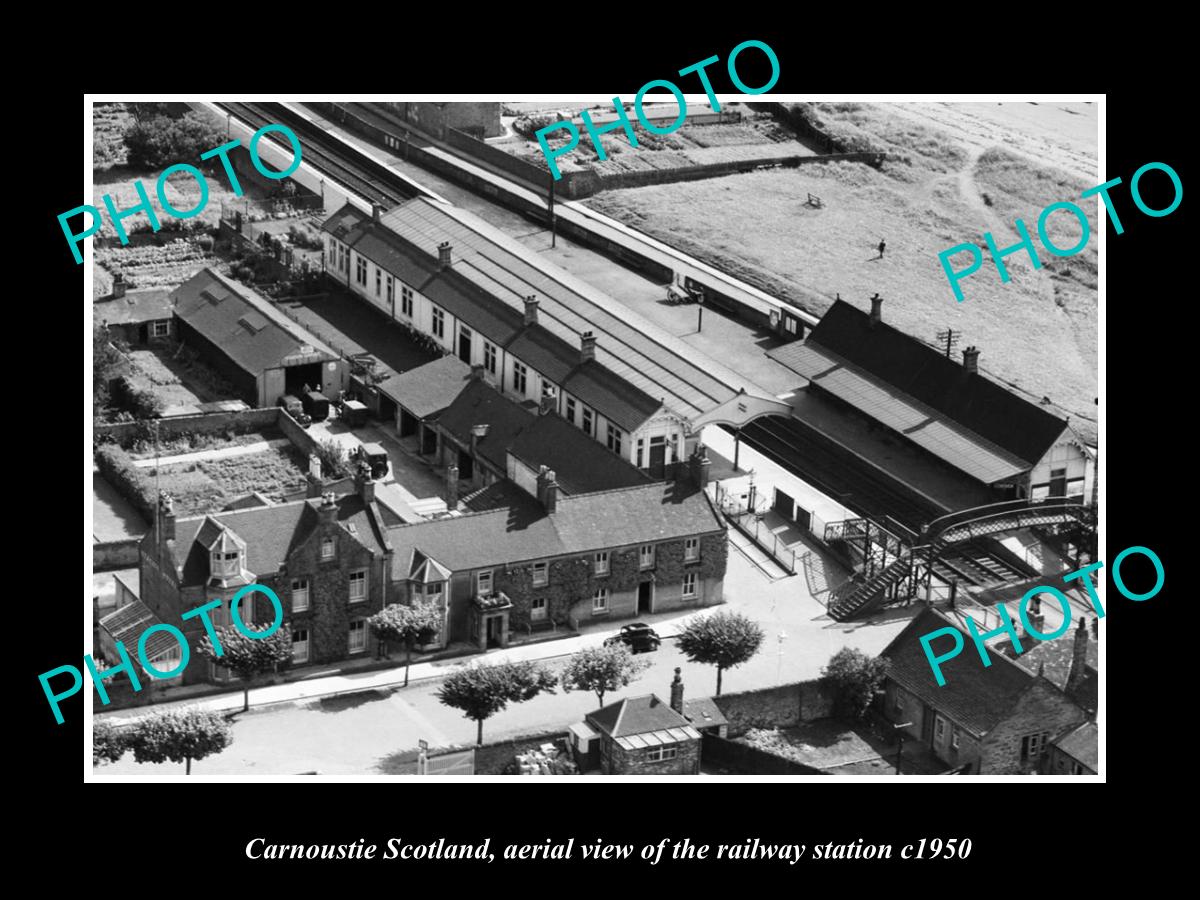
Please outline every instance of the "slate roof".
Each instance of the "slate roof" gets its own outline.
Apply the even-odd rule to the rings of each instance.
[[[448,355],[403,373],[392,375],[377,385],[378,389],[414,415],[423,419],[433,416],[450,406],[469,383],[471,372],[470,367],[455,355]]]
[[[452,436],[465,447],[470,447],[473,426],[480,424],[488,425],[488,433],[477,441],[477,453],[500,471],[506,471],[506,457],[507,449],[523,429],[531,424],[534,416],[519,404],[501,394],[484,381],[472,381],[438,417],[438,427]]]
[[[248,288],[222,276],[212,268],[204,268],[174,290],[175,315],[210,341],[243,370],[256,377],[267,369],[278,367],[285,358],[294,355],[310,356],[315,360],[338,360],[338,354],[311,333],[282,314],[267,300]]]
[[[740,386],[755,393],[755,385],[734,371],[694,361],[694,354],[680,339],[633,315],[611,298],[533,253],[509,236],[466,211],[417,197],[390,209],[378,223],[348,204],[327,220],[324,227],[379,264],[405,266],[415,259],[421,270],[404,279],[431,300],[566,389],[625,430],[634,430],[663,405],[685,417],[698,416],[732,397]],[[590,331],[597,337],[596,360],[581,365],[579,361],[580,335]],[[539,300],[538,325],[524,326],[524,298],[534,294]],[[438,262],[438,244],[450,242],[453,261],[444,269]],[[402,262],[394,257],[395,251],[407,254]]]
[[[388,539],[395,551],[393,570],[396,579],[407,579],[411,550],[419,550],[454,572],[592,552],[598,550],[707,534],[724,529],[707,496],[689,483],[655,482],[640,486],[559,498],[554,515],[548,515],[538,503],[411,524],[387,529]]]
[[[769,356],[798,371],[793,363],[812,369],[806,348],[816,344],[859,369],[866,380],[898,390],[917,404],[936,412],[943,422],[953,423],[1030,466],[1039,461],[1067,427],[1067,421],[1030,402],[980,374],[968,372],[960,363],[948,358],[943,353],[883,322],[871,326],[869,314],[844,301],[838,301],[827,311],[804,343],[793,343],[769,352]]]
[[[96,321],[103,321],[111,325],[135,324],[170,319],[174,308],[170,289],[160,288],[128,290],[123,298],[108,297],[93,304],[93,316]]]
[[[542,464],[554,471],[560,488],[567,494],[577,494],[645,484],[653,480],[649,476],[556,414],[531,416],[532,421],[517,434],[509,447],[509,452],[537,472]]]
[[[1073,628],[1060,637],[1044,641],[1031,638],[1021,640],[1025,653],[1017,655],[1010,641],[999,642],[995,646],[1032,673],[1041,672],[1046,679],[1065,692],[1079,705],[1090,713],[1098,709],[1098,644],[1087,631],[1088,642],[1084,676],[1074,692],[1067,691],[1067,684],[1074,654],[1074,644],[1077,639],[1078,628]]]
[[[177,520],[174,547],[176,565],[183,568],[182,585],[205,584],[210,574],[209,546],[226,527],[246,545],[244,568],[257,576],[277,572],[294,548],[310,535],[319,521],[317,509],[322,500],[316,498],[263,507],[215,513]],[[385,552],[371,523],[367,507],[358,494],[348,494],[337,499],[337,522],[344,527],[354,525],[354,538],[377,553]],[[152,528],[144,540],[148,548],[154,547],[154,532]]]
[[[917,615],[880,654],[888,661],[888,677],[977,736],[984,735],[1005,719],[1018,700],[1034,681],[1034,675],[999,652],[990,652],[991,666],[984,668],[972,639],[955,621],[935,610],[927,608]],[[939,665],[946,685],[939,686],[919,641],[921,636],[948,626],[957,628],[963,635],[963,649],[958,655]],[[940,636],[931,643],[931,650],[936,655],[947,652],[952,642],[947,636]]]
[[[1098,772],[1098,725],[1093,721],[1087,721],[1053,742],[1060,750],[1086,766],[1094,772]]]
[[[111,635],[113,639],[122,643],[133,657],[142,633],[151,626],[162,624],[162,620],[139,599],[135,600],[101,618],[98,625]],[[160,630],[151,635],[147,640],[145,646],[147,659],[152,661],[157,657],[179,647],[178,642],[167,632]]]
[[[728,720],[717,706],[712,698],[703,698],[694,700],[685,700],[683,713],[685,718],[695,727],[699,729],[708,728],[713,728],[728,724]]]
[[[625,698],[589,714],[586,718],[589,724],[614,738],[622,737],[676,728],[688,728],[689,722],[655,694],[631,698]]]

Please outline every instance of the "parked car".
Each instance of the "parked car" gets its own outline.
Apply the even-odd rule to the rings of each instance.
[[[281,407],[300,425],[306,427],[312,422],[311,418],[304,410],[301,400],[295,396],[290,395],[282,395],[276,404]]]
[[[370,467],[372,480],[384,479],[388,476],[390,461],[386,451],[379,443],[366,443],[356,448],[352,455],[352,460],[356,461],[360,459],[365,460]]]
[[[301,401],[306,413],[311,416],[313,421],[323,421],[329,416],[329,402],[325,395],[318,391],[307,391],[302,394]]]
[[[623,644],[630,649],[632,653],[657,650],[661,643],[661,638],[650,626],[644,623],[637,622],[623,625],[618,633],[604,641],[605,646]]]

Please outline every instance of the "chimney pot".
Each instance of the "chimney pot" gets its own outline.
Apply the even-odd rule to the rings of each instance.
[[[336,496],[333,492],[329,491],[322,494],[321,499],[322,501],[318,509],[319,519],[322,524],[332,524],[336,519],[337,511]]]
[[[555,472],[543,464],[540,468],[537,480],[537,496],[548,514],[553,514],[556,510],[558,491]]]
[[[119,299],[125,297],[127,287],[123,273],[116,273],[113,277],[112,292],[111,296],[115,299]]]
[[[169,493],[161,490],[159,497],[161,528],[161,536],[163,540],[174,540],[176,536],[176,518],[173,503],[173,496]]]
[[[542,396],[539,405],[539,415],[545,415],[557,411],[557,395],[555,389],[548,386],[544,386]]]
[[[965,370],[969,373],[978,373],[978,364],[979,350],[973,345],[966,348],[963,352],[963,363]]]
[[[449,241],[443,241],[438,245],[439,263],[442,267],[450,266],[452,258],[452,247]]]
[[[881,306],[884,299],[876,292],[871,298],[871,302],[870,323],[873,325],[881,321]]]
[[[539,302],[536,295],[530,295],[524,298],[524,324],[528,326],[537,324],[538,320],[538,312]]]
[[[588,331],[581,335],[580,363],[595,360],[596,338],[592,331]]]

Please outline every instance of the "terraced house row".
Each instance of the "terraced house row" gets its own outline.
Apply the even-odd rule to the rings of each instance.
[[[486,380],[514,400],[548,408],[631,464],[660,478],[669,465],[690,457],[700,427],[713,421],[739,425],[764,412],[787,414],[788,408],[737,374],[711,363],[698,364],[685,343],[647,322],[634,319],[626,307],[545,260],[470,213],[416,197],[386,212],[378,206],[369,214],[348,203],[325,222],[325,274],[396,321],[432,338],[447,353],[457,355],[465,364],[481,366]],[[403,434],[409,430],[397,410],[397,427]]]
[[[560,497],[554,472],[542,467],[534,495],[518,497],[506,508],[405,524],[375,498],[375,481],[360,471],[354,492],[177,519],[167,502],[139,547],[141,585],[147,623],[180,621],[182,613],[217,598],[224,603],[210,615],[216,626],[231,623],[230,599],[244,585],[260,583],[277,593],[292,631],[295,664],[324,664],[371,653],[375,649],[366,619],[389,603],[437,603],[444,621],[439,635],[422,649],[438,649],[455,643],[480,649],[507,645],[514,632],[528,635],[540,629],[722,602],[727,547],[724,525],[702,485],[706,469],[697,461],[685,478]],[[242,600],[240,611],[245,620],[270,624],[275,613],[268,597],[253,593]],[[230,674],[219,666],[190,665],[180,677],[187,682],[227,679]],[[203,624],[196,617],[183,623],[190,644],[203,639]]]

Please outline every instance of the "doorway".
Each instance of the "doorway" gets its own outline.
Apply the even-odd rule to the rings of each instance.
[[[502,646],[502,631],[503,629],[502,616],[497,615],[488,617],[485,624],[485,629],[486,647],[490,648]]]
[[[662,436],[650,438],[648,466],[652,477],[657,478],[663,477],[665,468],[665,462],[666,438]]]
[[[934,724],[933,747],[935,754],[944,759],[949,740],[950,727],[947,719],[940,714],[936,714]]]
[[[470,481],[474,479],[474,458],[468,453],[459,449],[457,455],[457,464],[459,471],[459,480]]]
[[[638,591],[638,613],[649,613],[653,612],[653,581],[644,581],[639,584]]]
[[[465,325],[460,325],[458,344],[458,356],[463,362],[471,364],[471,357],[472,333]]]

